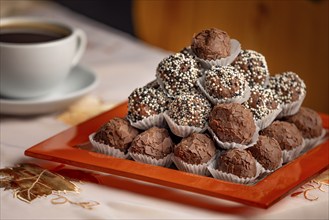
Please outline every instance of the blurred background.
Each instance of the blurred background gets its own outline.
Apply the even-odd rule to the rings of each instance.
[[[169,51],[176,52],[189,45],[194,34],[209,27],[216,27],[225,31],[233,38],[239,40],[243,49],[251,49],[262,53],[266,58],[271,75],[288,71],[296,72],[305,82],[307,86],[307,95],[303,105],[325,113],[329,114],[329,88],[328,55],[328,0],[282,0],[278,1],[272,0],[265,1],[257,0],[250,1],[198,0],[130,0],[105,1],[97,0],[54,0],[54,2],[103,23],[127,33],[149,44]],[[37,4],[46,4],[48,1],[0,0],[0,7],[1,17],[14,15],[27,8],[33,7]],[[155,69],[158,64],[154,63]]]

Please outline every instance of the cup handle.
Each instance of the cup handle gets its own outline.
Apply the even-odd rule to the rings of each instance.
[[[86,34],[81,30],[76,28],[75,33],[77,40],[77,45],[75,54],[72,61],[72,66],[74,66],[78,63],[84,52],[86,48],[87,40]]]

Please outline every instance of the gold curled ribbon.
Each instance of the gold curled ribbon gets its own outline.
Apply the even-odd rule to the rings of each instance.
[[[99,205],[100,203],[95,201],[83,202],[75,202],[70,200],[66,197],[61,195],[55,195],[58,197],[51,199],[51,203],[55,205],[68,203],[79,206],[85,209],[89,209],[90,210],[94,208],[92,207]]]

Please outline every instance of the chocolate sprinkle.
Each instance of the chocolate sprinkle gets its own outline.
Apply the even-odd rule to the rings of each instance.
[[[251,111],[255,120],[259,120],[262,119],[273,112],[273,111],[278,109],[279,107],[278,103],[276,102],[277,98],[276,94],[274,94],[272,90],[268,89],[265,89],[261,87],[255,87],[251,89],[251,93],[250,97],[247,101],[242,104],[243,105]]]
[[[245,92],[247,84],[243,75],[237,71],[234,67],[230,66],[213,66],[210,70],[205,71],[205,76],[204,89],[212,96],[216,98],[225,100],[240,96]]]
[[[259,86],[264,86],[269,76],[269,72],[268,70],[267,63],[264,56],[261,54],[255,51],[251,50],[242,50],[238,56],[232,64],[235,68],[245,76],[245,78],[248,82],[250,87]]]
[[[168,95],[172,96],[176,96],[181,94],[190,92],[192,88],[194,88],[197,80],[201,73],[201,71],[197,62],[192,56],[188,56],[182,53],[177,53],[162,60],[157,67],[157,71],[156,76],[160,84]]]
[[[268,88],[270,88],[274,93],[278,95],[278,100],[279,104],[287,104],[298,100],[301,96],[306,94],[306,87],[304,82],[303,81],[296,73],[292,72],[283,72],[285,73],[275,75],[275,76],[270,77]]]
[[[193,126],[203,128],[207,122],[209,114],[211,110],[211,105],[209,101],[205,97],[198,93],[194,93],[190,94],[183,94],[174,98],[174,99],[169,105],[168,116],[175,121],[175,123],[181,126]]]
[[[168,99],[164,93],[160,88],[156,89],[151,87],[145,87],[147,86],[135,89],[129,96],[128,99],[128,113],[127,118],[132,121],[135,122],[141,120],[150,116],[159,114],[165,111],[168,103]]]

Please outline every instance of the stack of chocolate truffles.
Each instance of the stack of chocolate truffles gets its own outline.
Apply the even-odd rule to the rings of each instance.
[[[125,118],[112,118],[89,137],[96,151],[113,156],[182,171],[243,184],[253,184],[316,146],[322,141],[325,134],[321,118],[317,112],[302,105],[306,92],[306,84],[293,70],[271,75],[264,55],[259,52],[241,47],[238,40],[230,38],[228,33],[217,28],[209,28],[192,35],[191,43],[180,50],[162,59],[155,68],[154,80],[133,90],[128,98],[128,112]]]

